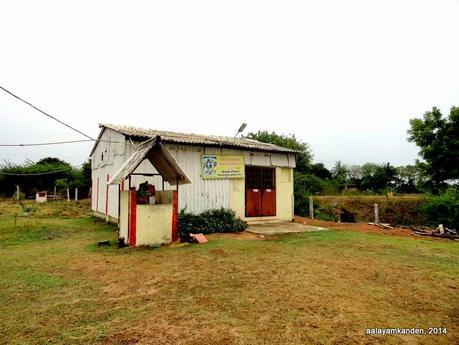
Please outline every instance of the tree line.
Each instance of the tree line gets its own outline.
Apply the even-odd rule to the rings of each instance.
[[[452,212],[459,213],[459,107],[452,107],[448,115],[444,117],[438,108],[433,107],[430,111],[425,112],[421,118],[414,118],[410,120],[410,128],[407,133],[407,140],[416,144],[419,148],[419,159],[409,165],[403,166],[395,166],[388,163],[377,163],[371,162],[361,165],[344,164],[338,160],[330,170],[321,163],[314,163],[311,149],[309,145],[293,135],[282,135],[274,132],[260,131],[253,133],[249,133],[248,137],[264,142],[270,143],[298,150],[294,183],[295,205],[296,212],[303,212],[307,207],[309,195],[329,195],[346,193],[351,194],[385,194],[389,192],[398,193],[426,193],[434,195],[441,195],[445,193],[451,201]]]
[[[68,187],[73,190],[77,186],[80,197],[87,197],[91,183],[91,165],[89,160],[85,162],[82,166],[78,168],[73,167],[68,163],[55,157],[48,157],[35,162],[29,161],[21,164],[17,164],[6,161],[0,164],[0,196],[5,197],[11,197],[16,191],[16,186],[19,185],[21,192],[27,197],[34,197],[36,192],[43,191],[53,192],[55,188],[58,194],[64,193]]]

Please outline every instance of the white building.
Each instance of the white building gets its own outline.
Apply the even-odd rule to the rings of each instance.
[[[181,186],[178,193],[178,208],[197,213],[210,209],[225,207],[233,209],[237,215],[246,220],[254,219],[293,220],[293,170],[295,166],[295,151],[290,149],[245,138],[233,138],[229,137],[186,134],[106,124],[100,124],[101,130],[97,141],[90,154],[92,162],[92,209],[95,215],[114,222],[119,218],[119,199],[120,191],[129,189],[129,185],[136,188],[147,179],[149,183],[155,184],[156,190],[175,190],[177,186],[163,181],[161,176],[139,176],[143,174],[155,174],[156,170],[149,160],[143,161],[135,170],[132,177],[118,185],[108,184],[111,178],[119,171],[122,166],[138,149],[140,143],[150,139],[158,139],[185,173],[191,183]]]

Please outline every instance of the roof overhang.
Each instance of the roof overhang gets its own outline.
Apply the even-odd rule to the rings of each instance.
[[[142,162],[144,159],[148,159],[165,181],[173,185],[178,184],[188,184],[192,182],[185,172],[176,161],[167,149],[161,142],[161,137],[157,136],[157,137],[150,139],[143,143],[141,145],[128,159],[112,177],[107,184],[120,184],[131,175]]]
[[[92,156],[102,136],[104,131],[105,131],[105,127],[100,125],[99,126],[101,129],[97,138],[90,152],[89,157],[93,157]]]

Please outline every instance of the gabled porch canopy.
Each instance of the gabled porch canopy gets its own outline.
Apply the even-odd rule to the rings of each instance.
[[[140,165],[144,159],[148,159],[162,177],[164,181],[166,181],[172,185],[187,184],[191,183],[191,181],[187,175],[172,156],[165,146],[161,142],[161,136],[157,136],[154,138],[149,140],[141,145],[129,158],[112,177],[107,184],[121,184],[123,180],[127,179],[136,169]]]

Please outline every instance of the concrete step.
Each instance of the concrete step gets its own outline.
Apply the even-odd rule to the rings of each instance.
[[[266,224],[284,223],[287,221],[283,220],[282,220],[276,217],[249,217],[251,218],[247,218],[243,219],[249,224],[247,225]]]

